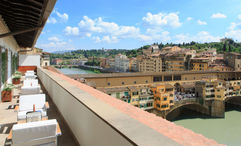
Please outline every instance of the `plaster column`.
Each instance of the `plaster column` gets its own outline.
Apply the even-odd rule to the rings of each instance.
[[[5,66],[6,66],[5,75],[5,81],[9,80],[8,79],[8,49],[5,49],[6,57],[6,61],[7,59]]]
[[[10,49],[6,49],[8,50],[7,57],[8,58],[7,61],[8,59],[7,63],[8,61],[7,67],[8,65],[7,69],[8,67],[7,73],[8,71],[7,76],[7,83],[11,84],[12,82],[12,76],[11,78],[12,74],[12,51]]]
[[[0,91],[1,91],[2,83],[2,47],[0,47]],[[0,99],[1,99],[1,92],[0,93]],[[0,100],[0,101],[1,101],[1,100]]]

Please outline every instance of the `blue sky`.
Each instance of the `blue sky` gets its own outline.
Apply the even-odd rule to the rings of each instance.
[[[141,47],[142,45],[151,44],[155,42],[161,42],[165,43],[169,42],[178,43],[194,41],[199,42],[210,42],[219,41],[220,38],[229,37],[241,42],[241,0],[58,0],[52,13],[43,31],[38,40],[36,46],[50,52],[66,50],[87,49],[115,48],[126,49],[132,49]]]

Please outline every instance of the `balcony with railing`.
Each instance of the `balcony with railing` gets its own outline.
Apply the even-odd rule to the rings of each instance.
[[[93,88],[71,79],[61,74],[40,68],[39,67],[37,73],[40,80],[61,114],[80,145],[161,145],[190,145],[194,144],[201,145],[208,145],[216,144],[216,142],[208,139],[189,130],[176,125],[152,114],[130,105],[129,104],[114,98]],[[145,132],[143,134],[143,128]]]
[[[37,68],[40,64],[40,58],[34,58],[24,55],[25,58],[17,64],[22,68],[36,70],[38,78],[50,104],[50,108],[47,114],[49,119],[57,119],[63,135],[58,138],[58,145],[70,146],[75,145],[92,146],[96,145],[101,146],[156,145],[173,145],[218,145],[215,141],[177,125],[153,114],[149,113],[120,100],[114,98],[91,87],[74,80],[62,74],[41,68]],[[10,54],[18,54],[18,50],[26,51],[26,48],[33,48],[50,14],[54,7],[56,0],[32,1],[28,0],[20,1],[6,1],[0,2],[2,6],[0,13],[0,27],[7,31],[0,30],[1,37],[7,37],[7,39],[1,39],[0,46],[6,46],[7,48],[0,47],[1,56],[0,61],[1,66],[0,71],[0,81],[2,87],[8,82],[11,82],[11,77],[13,70],[10,69],[14,66],[10,62],[12,59]],[[16,97],[12,102],[6,103],[0,103],[0,144],[3,145],[8,143],[6,139],[10,131],[12,125],[17,123],[17,115],[13,109],[18,103]],[[19,9],[17,13],[13,13],[13,8]],[[33,25],[29,26],[29,21],[34,21]],[[24,17],[28,13],[31,17]],[[20,25],[23,30],[18,29]],[[170,77],[163,78],[169,80]],[[34,9],[25,9],[29,7]],[[18,35],[15,39],[14,35]],[[9,16],[11,13],[11,19]]]

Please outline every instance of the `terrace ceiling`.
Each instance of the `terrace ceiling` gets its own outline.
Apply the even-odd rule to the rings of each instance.
[[[10,32],[5,34],[1,34],[0,37],[13,36],[16,40],[19,46],[25,48],[34,46],[49,16],[53,9],[56,2],[56,0],[0,0],[0,14],[8,27],[10,31]]]

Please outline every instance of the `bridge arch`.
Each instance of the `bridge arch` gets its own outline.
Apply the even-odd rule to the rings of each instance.
[[[165,116],[167,120],[172,120],[179,116],[182,110],[185,109],[186,109],[197,112],[201,114],[209,115],[209,111],[208,107],[206,107],[198,103],[183,103],[185,104],[181,104],[177,106],[175,106],[169,110],[166,114],[166,116]]]
[[[224,100],[224,102],[227,102],[231,100],[240,99],[241,101],[241,96],[232,96],[230,97],[226,97]]]

